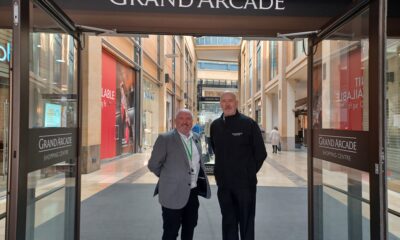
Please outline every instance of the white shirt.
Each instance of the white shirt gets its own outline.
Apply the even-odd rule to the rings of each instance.
[[[199,173],[200,167],[200,155],[195,143],[193,139],[193,134],[191,131],[188,138],[183,134],[182,134],[178,131],[179,134],[184,145],[185,151],[189,160],[189,165],[191,169],[191,188],[193,188],[197,187],[197,181]],[[192,151],[192,159],[189,159],[189,155],[186,151],[185,144],[189,151]],[[192,149],[189,148],[192,147]]]

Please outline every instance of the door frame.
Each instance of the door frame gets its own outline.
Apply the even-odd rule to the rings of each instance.
[[[385,158],[386,154],[384,147],[385,145],[385,99],[384,83],[385,77],[385,54],[386,32],[386,12],[387,0],[361,0],[340,17],[334,19],[324,26],[319,33],[309,37],[308,42],[308,83],[307,87],[308,101],[308,116],[309,116],[307,136],[309,140],[308,151],[308,239],[314,239],[315,233],[315,227],[314,192],[317,187],[315,183],[313,153],[314,133],[312,124],[313,108],[313,54],[315,50],[315,46],[329,34],[336,30],[348,21],[359,15],[363,11],[368,8],[369,12],[369,71],[368,75],[369,81],[369,128],[368,132],[369,160],[368,165],[370,193],[370,233],[371,239],[380,240],[387,239],[387,191],[385,174],[386,170]],[[317,214],[324,214],[320,212]]]
[[[28,137],[29,133],[29,96],[29,90],[30,58],[25,56],[30,56],[30,34],[31,18],[33,14],[33,3],[42,10],[60,26],[65,32],[73,37],[77,43],[77,86],[78,104],[77,117],[78,125],[76,129],[78,138],[76,143],[77,149],[76,155],[75,198],[75,205],[74,212],[69,214],[74,214],[74,238],[79,240],[80,212],[80,200],[81,178],[80,174],[81,170],[80,163],[80,145],[82,137],[80,132],[82,111],[81,74],[80,64],[81,60],[81,36],[72,20],[51,0],[12,0],[13,18],[13,35],[12,80],[10,85],[11,89],[11,136],[9,177],[7,185],[8,190],[7,195],[6,239],[10,240],[25,239],[26,235],[27,201],[27,182],[29,155],[26,147],[30,145]]]

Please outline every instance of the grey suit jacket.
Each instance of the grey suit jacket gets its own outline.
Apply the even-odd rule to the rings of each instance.
[[[189,161],[179,134],[176,129],[169,132],[159,135],[154,145],[153,150],[148,165],[149,170],[159,177],[159,180],[156,187],[154,195],[159,194],[159,201],[162,206],[172,209],[180,209],[184,207],[189,199],[190,191],[191,175]],[[199,137],[196,133],[193,133],[193,139],[194,141],[200,156],[200,169],[197,184],[199,195],[207,198],[211,198],[211,193],[208,179],[205,173],[205,167],[202,158],[201,143]]]

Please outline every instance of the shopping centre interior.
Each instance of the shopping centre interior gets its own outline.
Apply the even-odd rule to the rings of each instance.
[[[222,114],[219,102],[221,94],[226,91],[234,92],[238,100],[238,110],[256,121],[261,130],[268,154],[258,175],[256,222],[256,239],[280,239],[284,240],[327,239],[400,239],[400,28],[396,2],[391,0],[329,1],[326,6],[288,3],[282,0],[269,1],[275,12],[267,16],[258,12],[267,7],[266,2],[243,1],[242,10],[248,9],[249,16],[229,11],[240,5],[226,5],[228,1],[201,1],[198,6],[175,6],[164,13],[160,8],[179,1],[130,1],[112,1],[113,7],[101,2],[96,7],[91,0],[84,4],[74,0],[69,2],[29,0],[29,18],[11,25],[11,3],[0,3],[0,239],[55,240],[84,239],[160,239],[162,232],[161,208],[153,192],[158,178],[147,169],[147,162],[158,135],[175,128],[175,114],[184,107],[194,112],[194,121],[201,129],[203,158],[206,162],[212,190],[212,199],[201,199],[195,240],[221,240],[221,216],[217,198],[217,188],[213,174],[214,157],[206,141],[208,125]],[[269,134],[275,126],[279,130],[281,150],[273,155]],[[378,21],[386,23],[379,28],[372,19],[387,9],[387,15]],[[63,136],[61,145],[51,146],[54,135]],[[204,16],[207,7],[220,12],[210,17]],[[185,18],[184,7],[200,18]],[[18,24],[26,24],[29,28],[20,28]]]

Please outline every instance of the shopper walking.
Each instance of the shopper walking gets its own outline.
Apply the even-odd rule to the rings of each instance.
[[[275,126],[273,130],[271,131],[270,135],[270,139],[273,149],[273,153],[277,153],[278,151],[278,147],[280,152],[280,134],[278,130],[278,127]]]
[[[159,196],[159,202],[162,207],[163,229],[162,240],[176,240],[181,227],[181,240],[193,240],[194,230],[197,225],[199,204],[198,195],[202,196],[206,198],[211,198],[211,193],[209,183],[204,170],[204,164],[201,158],[201,145],[199,136],[191,131],[193,123],[193,114],[188,110],[185,109],[178,111],[175,121],[176,123],[176,128],[169,132],[159,135],[154,145],[152,153],[147,167],[159,178],[154,194]]]
[[[257,173],[260,169],[267,155],[260,129],[257,123],[250,118],[238,112],[237,108],[238,104],[235,93],[229,92],[224,92],[220,99],[220,104],[223,111],[222,116],[214,121],[211,126],[211,141],[215,156],[215,166],[214,173],[218,187],[218,198],[222,216],[222,234],[223,240],[238,240],[240,235],[240,240],[255,240],[254,227],[255,217]]]

